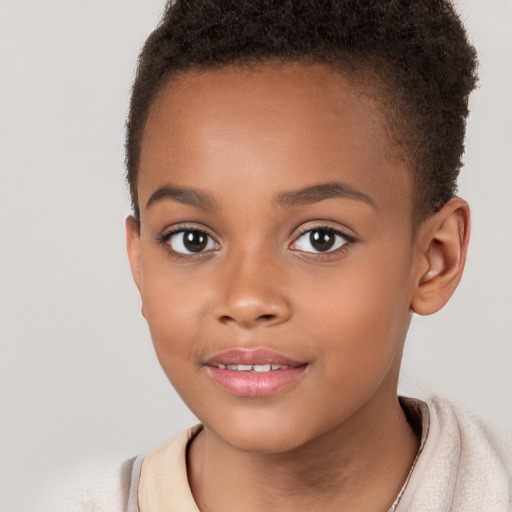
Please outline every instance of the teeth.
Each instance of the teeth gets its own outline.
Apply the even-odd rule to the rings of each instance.
[[[253,370],[256,372],[261,372],[261,373],[265,372],[269,372],[271,369],[271,365],[269,364],[265,364],[263,365],[253,365]]]
[[[236,364],[230,364],[226,366],[228,370],[237,371],[249,371],[252,369],[252,365]]]
[[[226,365],[222,364],[218,364],[218,368],[222,370],[241,371],[263,373],[280,370],[285,370],[290,367],[286,365],[264,364],[249,365],[241,364],[230,364]]]

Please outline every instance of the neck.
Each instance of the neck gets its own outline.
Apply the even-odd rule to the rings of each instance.
[[[388,511],[406,479],[418,449],[419,440],[409,425],[394,393],[387,401],[381,397],[374,397],[346,422],[301,446],[283,453],[247,453],[231,447],[205,427],[191,445],[188,454],[189,480],[193,495],[201,511],[210,512],[234,510],[255,511],[292,511],[312,510],[357,512]]]

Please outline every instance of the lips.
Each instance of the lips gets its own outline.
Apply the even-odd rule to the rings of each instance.
[[[206,362],[208,373],[215,383],[232,395],[242,397],[263,397],[272,395],[289,387],[301,377],[306,369],[307,363],[291,359],[279,353],[266,349],[233,349],[219,353]]]
[[[292,367],[304,364],[304,362],[294,360],[274,351],[266,349],[232,349],[220,353],[214,356],[207,361],[207,365],[214,366],[235,364],[238,365],[267,365],[265,364],[288,366]]]

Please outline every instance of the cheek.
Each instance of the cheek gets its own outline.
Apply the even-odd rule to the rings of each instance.
[[[201,365],[200,355],[204,348],[204,319],[209,308],[206,304],[211,302],[204,279],[179,279],[175,273],[170,273],[167,266],[167,272],[147,274],[142,293],[145,316],[148,323],[155,351],[160,364],[169,381],[194,414],[201,418],[210,406],[204,395],[204,370]]]
[[[202,321],[206,316],[210,299],[208,295],[208,287],[202,279],[192,279],[170,272],[168,265],[153,265],[148,265],[147,271],[143,273],[143,283],[141,292],[144,315],[148,323],[157,355],[164,369],[168,374],[170,366],[188,364],[195,359],[195,354],[202,348],[197,344],[200,339]]]
[[[378,373],[386,370],[400,353],[410,319],[409,274],[409,258],[406,247],[403,251],[380,250],[379,257],[372,256],[357,258],[357,253],[352,254],[346,265],[340,267],[330,275],[319,281],[314,286],[312,282],[301,291],[308,299],[298,316],[309,319],[309,325],[304,326],[312,335],[323,336],[325,345],[319,344],[318,348],[323,352],[326,364],[337,362],[339,369],[356,375],[360,367],[372,368]]]

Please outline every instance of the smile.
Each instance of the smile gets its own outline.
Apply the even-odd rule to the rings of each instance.
[[[286,370],[290,367],[285,365],[257,364],[252,365],[242,364],[231,364],[225,365],[220,363],[217,367],[221,370],[238,371],[248,372],[265,373],[273,371],[282,370]]]
[[[225,391],[234,396],[254,398],[270,396],[289,388],[301,378],[307,367],[307,363],[294,360],[277,352],[266,349],[232,349],[215,355],[206,362],[207,372],[212,380]]]

